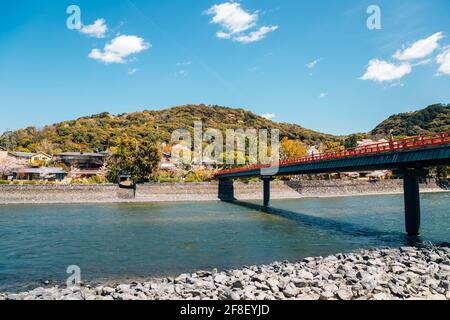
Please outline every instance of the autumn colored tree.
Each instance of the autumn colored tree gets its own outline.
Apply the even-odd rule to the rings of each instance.
[[[340,143],[339,142],[327,141],[325,143],[325,152],[329,152],[338,151],[342,149],[342,147]]]
[[[286,137],[281,140],[280,151],[280,158],[283,159],[289,159],[302,157],[307,155],[307,149],[306,147],[301,141],[297,140],[291,140]]]

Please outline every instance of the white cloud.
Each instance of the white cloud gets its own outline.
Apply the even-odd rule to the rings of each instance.
[[[319,98],[322,99],[327,97],[328,95],[328,93],[326,92],[322,92],[321,94],[320,92]]]
[[[260,116],[266,119],[271,120],[275,118],[276,116],[276,114],[274,113],[265,113],[267,114],[263,114]]]
[[[221,4],[212,6],[211,8],[206,11],[206,14],[213,16],[211,23],[218,24],[227,31],[226,34],[233,34],[245,31],[255,26],[258,19],[258,13],[253,13],[251,14],[242,9],[240,3],[230,2],[226,2]]]
[[[409,47],[403,50],[399,50],[395,53],[393,57],[401,61],[405,61],[424,58],[428,56],[434,52],[439,46],[439,42],[444,36],[442,32],[439,32],[434,34],[427,38],[423,39],[417,41]]]
[[[126,58],[131,55],[139,53],[150,48],[152,46],[142,38],[136,36],[120,35],[113,39],[110,43],[106,44],[103,51],[97,49],[93,49],[89,55],[90,58],[101,61],[105,63],[125,63],[127,62]]]
[[[136,68],[133,68],[129,69],[127,73],[129,74],[127,75],[135,75],[133,74],[137,73],[138,69]]]
[[[438,75],[450,75],[450,47],[448,47],[445,51],[437,56],[436,60],[439,65],[440,65],[438,71]]]
[[[426,65],[431,63],[434,61],[431,59],[423,59],[425,60],[421,60],[416,63],[413,64],[414,68],[416,66]]]
[[[306,64],[306,66],[308,69],[312,69],[316,67],[315,66],[322,60],[320,59],[316,59],[316,60],[309,62],[311,63]]]
[[[412,66],[408,63],[397,64],[392,64],[382,60],[374,59],[369,61],[366,73],[359,79],[366,80],[370,80],[378,82],[391,81],[399,79],[412,72]]]
[[[235,41],[246,44],[246,43],[250,43],[262,40],[266,37],[268,33],[278,30],[278,26],[264,26],[262,27],[256,31],[252,32],[247,35],[245,35],[239,36],[233,39]]]
[[[234,2],[225,2],[225,3],[214,5],[205,12],[205,14],[213,16],[210,23],[219,25],[222,29],[216,33],[216,36],[221,39],[231,39],[234,41],[246,44],[259,41],[265,38],[267,34],[278,29],[278,26],[263,26],[255,30],[250,32],[250,29],[257,27],[257,22],[259,18],[258,11],[251,13],[246,11],[242,8],[240,3]]]
[[[104,38],[106,33],[108,30],[108,28],[104,19],[97,19],[93,24],[89,25],[82,25],[82,27],[78,30],[82,33],[88,36],[93,37],[100,38]]]

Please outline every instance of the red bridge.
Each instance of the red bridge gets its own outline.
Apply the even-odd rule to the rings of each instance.
[[[450,165],[450,131],[446,132],[408,138],[400,140],[393,140],[355,148],[323,153],[304,157],[279,161],[279,167],[268,165],[253,165],[232,169],[218,171],[215,176],[219,181],[219,198],[224,201],[231,201],[235,200],[234,196],[233,179],[249,177],[260,177],[264,183],[264,206],[268,208],[270,200],[270,181],[276,176],[338,172],[391,169],[402,175],[404,179],[404,186],[406,229],[409,235],[419,234],[420,218],[419,177],[427,174],[427,167],[442,165]],[[274,172],[267,173],[269,167]]]

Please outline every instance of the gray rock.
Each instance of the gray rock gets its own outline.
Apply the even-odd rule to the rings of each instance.
[[[218,274],[214,276],[214,282],[221,283],[226,283],[228,279],[228,277],[226,275],[222,274]]]
[[[392,266],[391,269],[392,272],[396,274],[399,274],[404,272],[404,269],[402,267],[398,266]]]
[[[138,300],[152,299],[159,300],[178,299],[207,300],[211,299],[260,300],[285,299],[339,299],[343,300],[356,299],[374,299],[378,300],[393,299],[450,299],[450,248],[420,248],[406,247],[401,249],[386,249],[364,250],[352,253],[341,253],[327,257],[307,258],[298,263],[276,262],[269,265],[253,266],[222,272],[199,271],[191,275],[183,274],[175,278],[161,278],[142,283],[120,284],[113,288],[105,285],[91,289],[90,286],[77,287],[68,289],[55,287],[45,288],[40,287],[30,291],[17,294],[0,293],[0,300],[52,300],[56,299],[75,300],[113,300]]]
[[[339,290],[338,289],[338,288],[335,284],[331,283],[326,283],[321,286],[323,290],[329,292],[334,293]]]
[[[421,268],[417,267],[410,267],[409,270],[410,271],[420,275],[424,275],[427,274],[427,271]]]
[[[432,261],[437,262],[435,263],[440,263],[444,260],[443,259],[440,255],[436,254],[432,253],[434,254],[430,254],[429,256],[429,260]]]
[[[262,273],[264,274],[256,274],[250,279],[253,281],[261,282],[261,283],[265,281],[266,279],[266,274]]]
[[[197,271],[196,274],[197,276],[202,278],[210,276],[212,276],[212,272],[208,271],[203,271],[204,270],[200,271]]]
[[[314,277],[315,276],[311,273],[303,270],[299,270],[297,273],[297,278],[300,278],[308,280],[312,280]]]
[[[337,296],[342,300],[348,300],[352,299],[353,295],[353,294],[350,290],[344,289],[339,289],[337,292]]]
[[[127,293],[123,293],[118,296],[118,300],[137,300],[139,299],[135,296],[131,294]]]
[[[387,294],[383,292],[379,293],[377,293],[372,295],[373,299],[378,300],[390,300],[390,296]]]
[[[296,287],[301,288],[307,287],[309,283],[307,280],[303,279],[295,278],[296,279],[292,279],[292,282]]]
[[[297,288],[287,287],[283,290],[283,295],[284,293],[285,297],[290,298],[296,297],[299,293],[299,289]]]
[[[243,281],[241,280],[237,280],[233,282],[232,287],[234,289],[240,289],[244,288],[244,284],[245,285]]]
[[[391,283],[388,283],[388,287],[392,294],[397,295],[401,295],[401,289],[397,286]]]
[[[450,274],[450,265],[444,264],[440,264],[439,267],[440,269],[446,272],[449,272]]]
[[[334,298],[335,297],[334,293],[333,293],[329,291],[325,291],[320,294],[319,300],[329,300]]]
[[[126,284],[121,284],[116,287],[116,291],[120,293],[125,293],[129,291],[130,291],[130,285]]]
[[[182,274],[180,275],[174,279],[174,281],[175,283],[186,282],[186,281],[190,275],[188,274]]]
[[[262,290],[270,290],[270,287],[264,283],[259,282],[255,281],[257,282],[253,282],[254,286],[259,289]]]
[[[450,281],[446,280],[442,280],[440,284],[441,287],[447,291],[450,290]]]
[[[236,301],[241,300],[240,295],[236,292],[231,292],[230,294],[230,298],[231,300],[235,300]]]
[[[104,296],[113,294],[115,291],[116,290],[110,287],[103,287],[101,290],[101,294],[104,295]]]

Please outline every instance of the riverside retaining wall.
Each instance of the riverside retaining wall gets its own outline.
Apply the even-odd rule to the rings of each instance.
[[[11,203],[84,203],[107,202],[122,202],[185,201],[212,201],[217,200],[218,182],[207,182],[205,183],[158,183],[138,185],[134,196],[134,190],[120,189],[115,185],[0,185],[0,204]],[[336,196],[403,192],[403,185],[402,180],[389,180],[373,182],[365,181],[351,181],[334,180],[330,181],[272,181],[271,186],[271,199],[291,199],[305,197]],[[252,182],[248,183],[234,182],[235,196],[239,200],[261,199],[263,194],[262,182]],[[435,180],[421,184],[421,191],[437,191],[442,190]]]
[[[110,202],[117,201],[118,197],[117,192],[117,186],[113,185],[0,185],[0,203],[73,203],[96,202]]]

